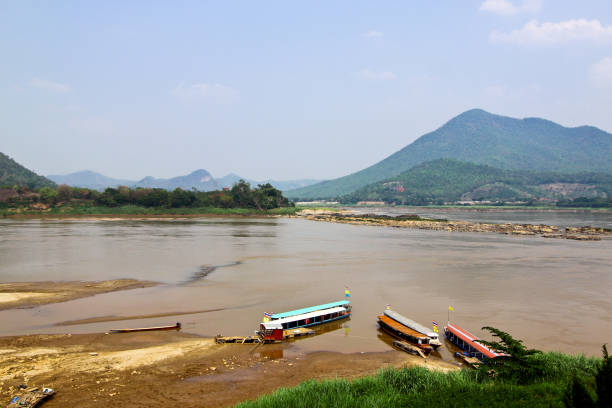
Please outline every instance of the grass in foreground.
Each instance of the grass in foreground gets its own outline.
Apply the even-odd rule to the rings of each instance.
[[[587,384],[591,384],[597,369],[599,359],[569,356],[557,353],[543,353],[537,357],[546,369],[541,379],[526,385],[519,385],[512,381],[501,381],[492,379],[482,372],[469,369],[464,369],[447,373],[436,372],[420,367],[381,370],[379,374],[351,381],[343,380],[307,381],[294,388],[281,389],[270,395],[263,396],[253,401],[246,401],[236,406],[240,408],[333,407],[422,407],[429,406],[454,407],[565,407],[566,391],[576,375],[586,379]]]

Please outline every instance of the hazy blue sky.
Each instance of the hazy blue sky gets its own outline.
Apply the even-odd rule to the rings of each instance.
[[[231,171],[253,179],[335,178],[371,165],[467,109],[479,107],[492,112],[516,117],[539,116],[570,126],[591,124],[612,132],[612,2],[608,0],[575,0],[373,1],[267,2],[246,1],[188,2],[88,1],[6,1],[0,3],[0,150],[40,174],[61,174],[89,168],[111,176],[137,179],[149,175],[166,178],[204,167],[218,178]]]

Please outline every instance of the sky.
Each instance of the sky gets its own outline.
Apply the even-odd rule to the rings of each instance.
[[[88,169],[116,178],[172,177],[203,168],[218,178],[230,172],[252,179],[336,178],[372,165],[468,109],[477,108],[512,117],[542,117],[567,126],[592,125],[612,132],[612,3],[608,0],[545,0],[347,1],[317,2],[255,1],[103,1],[0,1],[0,151],[40,174],[63,174]]]

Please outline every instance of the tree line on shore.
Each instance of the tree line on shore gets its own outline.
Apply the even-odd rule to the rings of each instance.
[[[23,186],[17,186],[0,188],[0,204],[5,207],[27,207],[37,204],[51,207],[70,204],[77,204],[104,207],[136,206],[152,208],[203,208],[207,207],[224,208],[245,208],[259,210],[266,210],[283,207],[290,207],[295,205],[284,197],[281,192],[268,183],[253,188],[247,181],[241,180],[230,189],[205,192],[194,190],[185,190],[178,188],[172,191],[158,188],[137,188],[133,189],[126,186],[120,186],[116,188],[108,188],[101,192],[85,188],[60,185],[56,188],[48,187],[33,189]]]

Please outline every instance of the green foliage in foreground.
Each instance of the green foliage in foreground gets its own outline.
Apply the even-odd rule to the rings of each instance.
[[[513,349],[521,354],[522,369],[513,371],[514,379],[503,375],[502,362],[492,372],[490,367],[480,370],[464,369],[445,373],[433,371],[420,367],[381,370],[377,375],[351,381],[343,380],[307,381],[294,388],[282,388],[272,394],[238,404],[237,408],[334,407],[422,407],[429,406],[452,407],[610,407],[612,387],[612,364],[604,345],[604,359],[600,359],[554,353],[545,353],[524,348],[522,342],[501,331],[493,329],[500,339],[499,344],[507,350]],[[533,367],[537,368],[538,376],[534,377]],[[515,360],[510,369],[518,368]]]
[[[333,407],[378,407],[385,408],[413,406],[418,407],[432,406],[455,407],[489,407],[493,406],[516,407],[563,407],[563,400],[565,384],[555,383],[541,383],[524,386],[503,383],[499,384],[485,379],[480,381],[473,371],[463,370],[446,373],[435,372],[421,367],[398,369],[387,369],[372,377],[366,377],[351,381],[343,380],[307,381],[294,388],[279,390],[273,394],[264,396],[256,400],[239,404],[238,408]]]

